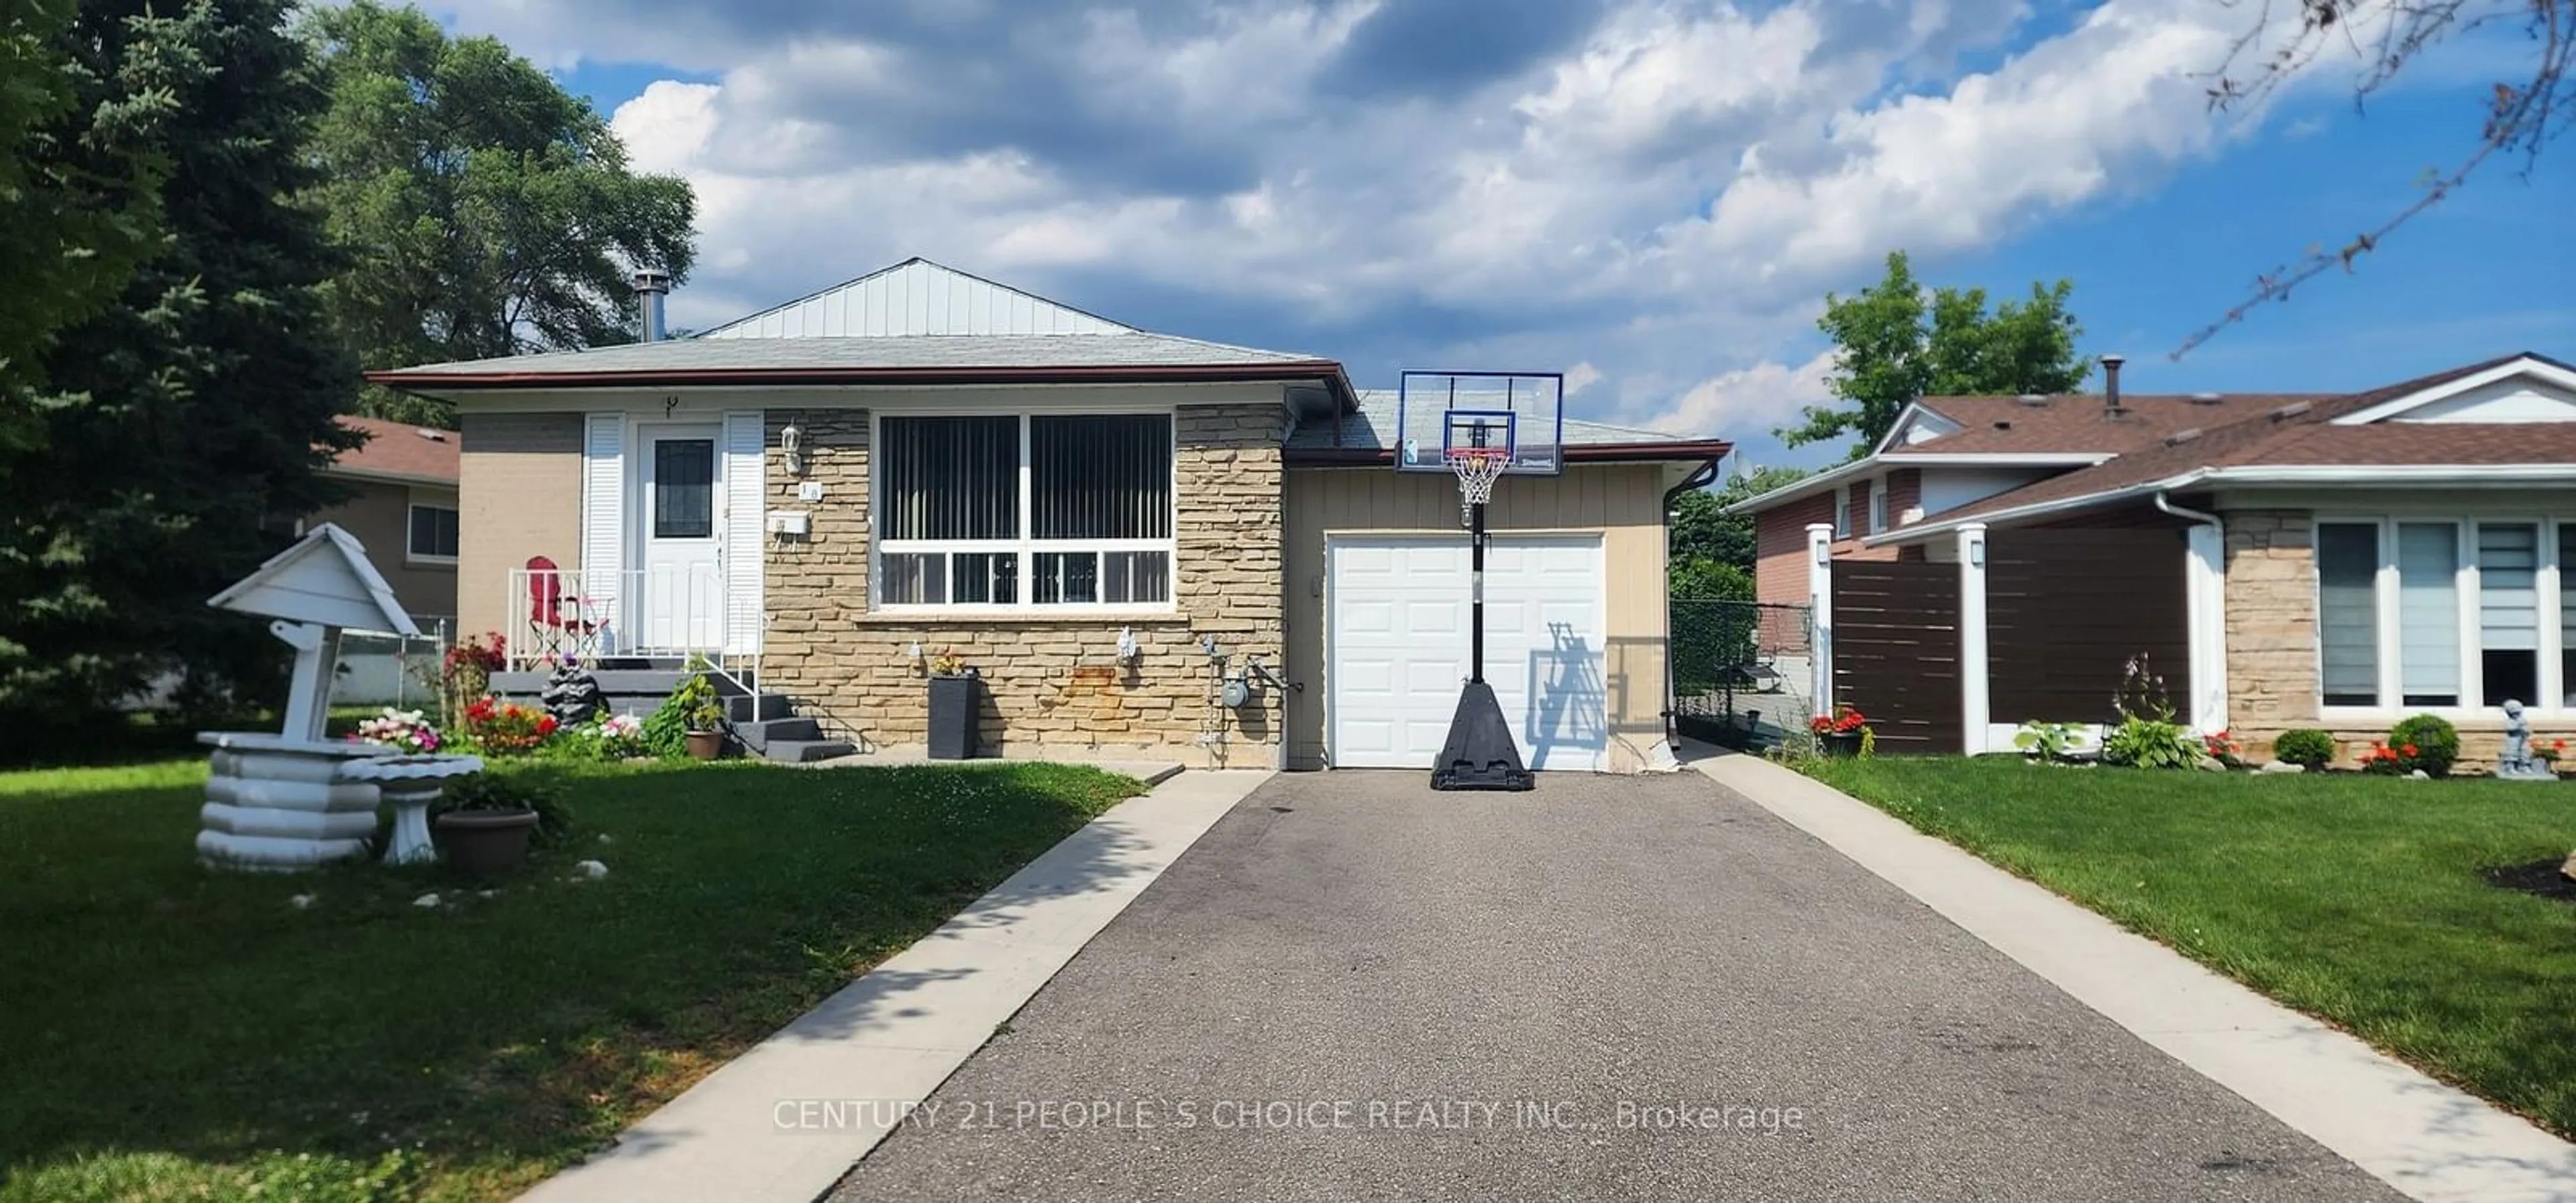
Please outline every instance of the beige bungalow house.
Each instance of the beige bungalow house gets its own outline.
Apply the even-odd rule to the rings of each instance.
[[[742,738],[779,760],[925,743],[927,673],[949,655],[982,678],[982,752],[1145,752],[1198,764],[1429,768],[1465,677],[1468,558],[1452,481],[1394,472],[1390,399],[1353,388],[1339,362],[1150,332],[917,258],[683,339],[371,373],[373,382],[457,404],[464,432],[458,564],[462,629],[503,633],[520,668],[551,651],[588,657],[609,670],[667,671],[702,655],[746,696]],[[1666,739],[1664,522],[1670,493],[1711,477],[1727,443],[1568,420],[1563,475],[1505,480],[1492,507],[1488,671],[1533,768],[1625,772],[1649,763]],[[659,330],[659,277],[646,275],[646,331]]]

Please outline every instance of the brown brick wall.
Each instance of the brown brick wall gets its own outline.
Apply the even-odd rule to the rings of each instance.
[[[461,632],[472,634],[500,629],[506,622],[508,572],[543,554],[564,569],[579,568],[580,540],[582,414],[574,413],[502,414],[468,412],[461,415],[460,546],[455,603]]]
[[[310,516],[308,526],[331,522],[358,539],[371,562],[418,625],[428,633],[436,620],[453,621],[457,614],[458,572],[457,565],[412,561],[408,556],[410,508],[415,492],[423,504],[457,507],[459,501],[453,491],[384,482],[351,480],[339,482],[352,490],[351,500]]]
[[[918,745],[927,739],[923,666],[907,654],[916,641],[930,655],[952,649],[983,674],[987,700],[981,733],[987,751],[1146,751],[1200,765],[1271,766],[1283,727],[1278,692],[1262,688],[1251,705],[1229,710],[1215,703],[1201,637],[1211,635],[1236,658],[1256,653],[1276,669],[1282,658],[1281,464],[1284,412],[1274,404],[1186,407],[1176,413],[1176,615],[1065,619],[1019,616],[916,619],[871,615],[867,595],[870,527],[869,416],[861,410],[770,411],[767,472],[771,507],[812,512],[811,536],[801,540],[772,539],[764,562],[769,621],[761,662],[767,683],[835,732],[878,746]],[[776,432],[791,419],[798,421],[812,462],[805,478],[789,475],[778,453]],[[1136,664],[1120,665],[1114,654],[1121,629],[1132,629],[1142,652]],[[826,499],[809,505],[796,499],[799,480],[823,482]]]

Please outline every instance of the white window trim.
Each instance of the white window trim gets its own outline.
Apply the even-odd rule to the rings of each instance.
[[[2330,706],[2323,703],[2323,652],[2321,635],[2316,642],[2318,719],[2327,726],[2389,726],[2411,715],[2431,714],[2455,721],[2501,721],[2501,709],[2472,701],[2484,697],[2476,528],[2481,525],[2530,525],[2537,530],[2535,591],[2538,595],[2537,699],[2523,699],[2527,719],[2576,722],[2576,708],[2566,703],[2559,552],[2561,528],[2576,527],[2576,519],[2562,520],[2529,513],[2414,512],[2346,514],[2320,512],[2312,517],[2310,548],[2318,546],[2317,529],[2326,525],[2375,525],[2381,557],[2373,583],[2376,608],[2379,706]],[[2395,531],[2398,524],[2449,523],[2454,527],[2458,559],[2455,581],[2460,662],[2460,705],[2407,705],[2402,702],[2402,639]],[[2321,575],[2312,552],[2309,591],[2312,606],[2319,604]]]
[[[1868,495],[1868,533],[1872,535],[1880,534],[1890,529],[1887,512],[1889,503],[1888,493],[1885,478],[1877,478],[1870,481]]]
[[[461,506],[457,497],[446,497],[444,505],[435,500],[425,502],[415,495],[407,498],[404,535],[405,551],[404,560],[408,565],[453,567],[458,564],[458,557],[423,554],[415,551],[412,542],[414,511],[426,508],[446,510],[457,515],[460,549],[462,540]]]
[[[1178,462],[1179,417],[1176,407],[1098,408],[1086,406],[1079,411],[1053,417],[1153,413],[1167,415],[1171,471],[1167,523],[1172,536],[1162,539],[1041,540],[1025,536],[1033,527],[1032,414],[1023,410],[1000,416],[985,408],[904,410],[894,416],[910,418],[1010,416],[1016,419],[1019,432],[1017,523],[1023,538],[998,540],[901,540],[872,537],[869,560],[869,593],[871,613],[935,616],[944,614],[980,616],[1159,615],[1178,613],[1179,558],[1178,542],[1181,478]],[[1140,552],[1164,552],[1167,578],[1162,602],[1034,602],[1034,557],[1045,552]],[[1018,585],[1012,602],[884,603],[883,557],[887,555],[1016,552]],[[884,413],[870,412],[870,448],[882,448],[881,424]],[[869,503],[873,512],[880,506],[877,492],[884,475],[873,472]]]
[[[1837,485],[1834,493],[1833,514],[1833,537],[1837,540],[1852,538],[1852,524],[1850,512],[1850,485]]]

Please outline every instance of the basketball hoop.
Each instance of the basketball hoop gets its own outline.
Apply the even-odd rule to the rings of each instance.
[[[1507,449],[1490,447],[1452,447],[1444,453],[1448,464],[1458,479],[1462,506],[1462,525],[1474,506],[1489,501],[1494,486],[1510,462],[1510,453]]]

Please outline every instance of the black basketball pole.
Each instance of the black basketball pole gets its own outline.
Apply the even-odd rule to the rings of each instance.
[[[1486,504],[1480,500],[1471,506],[1471,683],[1484,683],[1485,611],[1484,583],[1486,546]]]

